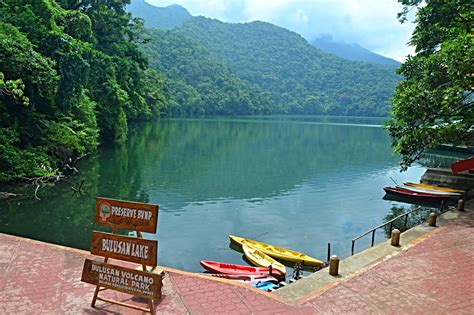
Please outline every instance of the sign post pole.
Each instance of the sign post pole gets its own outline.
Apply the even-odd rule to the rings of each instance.
[[[148,302],[151,314],[155,314],[155,304],[153,299],[150,299]],[[136,231],[137,235],[137,238],[142,238],[142,233],[140,231]],[[147,267],[146,265],[142,265],[142,267],[143,271],[147,271]]]

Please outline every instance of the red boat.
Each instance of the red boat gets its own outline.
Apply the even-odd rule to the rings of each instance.
[[[279,278],[284,275],[278,270],[273,267],[271,273],[269,268],[265,267],[258,267],[239,265],[216,262],[212,261],[202,260],[200,263],[203,268],[209,271],[222,274],[237,275],[271,275],[275,276]]]
[[[245,275],[225,274],[208,274],[211,276],[227,279],[236,281],[249,284],[254,284],[262,282],[271,282],[278,283],[278,279],[269,275]]]
[[[458,161],[454,163],[452,163],[451,168],[452,172],[455,173],[456,173],[468,170],[474,170],[474,157],[470,158]]]
[[[407,197],[418,198],[422,199],[429,200],[429,199],[434,200],[448,199],[451,197],[448,195],[440,194],[424,192],[416,192],[411,190],[407,190],[402,188],[394,187],[384,187],[384,191],[388,194],[390,194],[402,196]]]

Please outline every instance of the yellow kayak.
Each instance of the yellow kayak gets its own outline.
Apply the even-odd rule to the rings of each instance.
[[[229,237],[232,242],[242,245],[245,242],[250,245],[254,248],[272,257],[283,260],[297,263],[301,263],[306,266],[324,266],[323,262],[309,256],[305,254],[290,250],[278,247],[264,243],[252,240],[231,235]]]
[[[463,190],[455,189],[451,188],[441,187],[423,184],[413,183],[411,182],[407,182],[403,185],[409,186],[421,188],[426,189],[436,190],[440,191],[458,193],[465,193],[465,191]]]
[[[272,266],[272,268],[277,270],[281,272],[282,274],[286,274],[286,267],[269,256],[256,249],[245,243],[242,246],[244,254],[248,260],[257,266],[266,267]]]

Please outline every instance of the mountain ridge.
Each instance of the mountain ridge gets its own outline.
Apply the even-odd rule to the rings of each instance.
[[[311,45],[304,37],[297,33],[267,22],[259,21],[244,23],[229,23],[201,16],[191,17],[172,28],[166,36],[159,36],[154,46],[166,50],[176,50],[175,43],[168,41],[167,36],[186,42],[186,49],[179,48],[177,65],[167,63],[168,67],[181,69],[190,67],[191,71],[175,71],[171,73],[165,69],[169,78],[178,82],[189,82],[193,84],[206,77],[213,91],[220,91],[220,86],[212,86],[223,80],[216,80],[204,73],[199,73],[199,67],[190,61],[197,52],[206,66],[200,70],[207,72],[212,62],[225,79],[242,87],[247,83],[251,86],[257,86],[264,98],[269,97],[274,106],[263,106],[271,109],[271,113],[314,114],[369,116],[386,116],[390,109],[390,97],[399,78],[395,73],[395,65],[382,65],[358,61],[352,61],[326,52]],[[206,89],[198,88],[195,95],[204,100],[209,100]],[[229,73],[224,74],[218,64],[222,65],[239,78],[242,82],[235,81]],[[158,55],[148,50],[150,61],[156,64]],[[207,62],[209,58],[202,53],[204,48],[209,53],[214,61]],[[190,74],[200,79],[195,82],[189,79]],[[216,112],[215,104],[207,104],[212,108],[211,112]],[[256,111],[247,106],[250,114]],[[158,41],[166,41],[165,46]],[[201,104],[199,107],[208,112]],[[265,110],[256,112],[269,112]],[[191,42],[183,39],[188,38]]]
[[[258,21],[247,23],[228,23],[203,17],[194,17],[174,30],[198,41],[241,78],[257,85],[265,91],[269,92],[273,100],[282,106],[284,112],[302,114],[370,115],[386,115],[389,110],[389,100],[398,79],[393,66],[381,65],[351,61],[332,55],[312,46],[299,34],[267,22]]]
[[[324,36],[308,41],[311,45],[324,51],[338,56],[349,60],[360,61],[371,63],[390,65],[398,66],[402,64],[395,60],[376,53],[364,47],[357,43],[352,43],[338,42],[334,40],[331,36]]]
[[[143,18],[145,27],[150,28],[156,28],[171,29],[182,24],[193,17],[184,7],[177,4],[172,4],[165,7],[160,7],[152,5],[143,0],[134,0],[125,8],[135,17]]]
[[[126,9],[135,16],[144,18],[146,28],[156,28],[171,29],[179,26],[196,16],[192,16],[183,6],[176,4],[172,4],[165,7],[160,7],[152,5],[143,0],[133,0],[131,4]],[[335,41],[331,35],[326,35],[312,39],[305,38],[311,45],[323,51],[345,59],[370,63],[398,66],[402,63],[395,60],[376,53],[368,49],[357,43],[350,43]],[[221,21],[217,19],[209,18],[223,23],[236,24],[242,24],[258,22],[269,23],[257,20],[249,22],[240,22],[234,23]],[[286,30],[286,28],[270,23],[275,26]]]

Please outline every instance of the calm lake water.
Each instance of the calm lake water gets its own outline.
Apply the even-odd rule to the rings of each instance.
[[[34,187],[27,188],[30,196],[0,203],[0,231],[6,233],[89,250],[91,230],[106,230],[92,225],[96,196],[160,204],[158,234],[145,236],[159,241],[159,264],[191,271],[200,271],[199,260],[206,259],[234,263],[243,263],[242,254],[229,248],[228,234],[243,236],[304,252],[322,260],[326,259],[327,243],[331,242],[333,252],[343,257],[350,255],[351,238],[379,224],[397,203],[383,200],[383,187],[393,184],[391,177],[398,182],[419,180],[425,169],[418,165],[403,173],[399,173],[398,158],[392,155],[388,133],[380,127],[384,119],[335,117],[291,117],[188,119],[169,119],[132,126],[128,142],[123,146],[102,148],[93,156],[81,162],[79,176],[39,191],[40,201],[32,198]],[[85,194],[74,193],[70,186],[78,186],[83,179]],[[357,251],[367,246],[368,239],[357,244]],[[381,231],[377,236],[377,241],[384,240]]]

